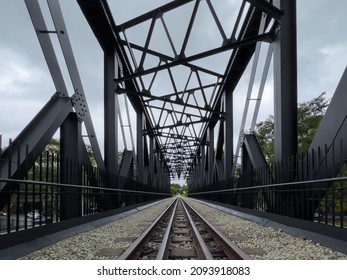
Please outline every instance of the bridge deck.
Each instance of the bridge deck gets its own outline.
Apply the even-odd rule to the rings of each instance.
[[[116,259],[146,227],[169,203],[171,198],[151,205],[135,208],[126,212],[90,223],[72,228],[37,240],[0,251],[0,259],[31,259],[35,260],[50,259]],[[189,199],[195,208],[214,224],[239,246],[251,255],[253,259],[347,259],[347,242],[341,241],[311,232],[277,223],[268,219],[261,218],[205,202],[199,202]]]

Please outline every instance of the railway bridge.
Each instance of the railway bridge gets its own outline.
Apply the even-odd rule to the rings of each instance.
[[[101,219],[170,196],[170,183],[179,181],[187,184],[189,198],[213,202],[249,215],[304,229],[346,242],[347,212],[347,192],[345,163],[347,158],[347,93],[347,71],[343,74],[308,151],[298,154],[298,119],[296,1],[276,0],[241,0],[231,4],[226,1],[199,0],[153,1],[140,13],[141,8],[123,9],[128,4],[104,0],[77,0],[72,4],[54,0],[24,0],[23,4],[29,16],[55,89],[41,94],[47,96],[45,105],[14,139],[0,145],[0,251],[67,228]],[[273,90],[274,118],[274,161],[270,163],[265,156],[256,134],[256,125],[264,93],[269,83]],[[100,92],[87,92],[88,79],[82,77],[85,70],[80,68],[80,54],[89,51],[88,41],[81,43],[71,23],[70,4],[78,8],[82,30],[88,30],[98,50],[89,52],[84,61],[96,56],[100,60],[98,65],[88,64],[90,73],[97,72]],[[103,115],[92,115],[101,99]],[[238,100],[241,82],[246,84],[242,91],[242,101]]]

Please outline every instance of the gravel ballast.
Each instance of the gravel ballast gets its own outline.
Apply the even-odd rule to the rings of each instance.
[[[117,259],[146,228],[157,218],[159,213],[166,209],[173,199],[168,199],[150,207],[142,209],[139,211],[130,215],[119,219],[113,222],[95,229],[60,241],[55,244],[34,252],[23,257],[20,259],[27,260],[112,260]]]
[[[238,246],[254,259],[264,259],[273,260],[277,259],[286,260],[313,260],[328,259],[333,260],[342,259],[347,260],[347,255],[322,246],[303,237],[297,237],[289,235],[282,230],[262,226],[229,214],[188,198],[189,203],[209,221],[216,226]],[[118,258],[122,253],[157,217],[173,200],[169,199],[130,215],[119,219],[113,222],[95,229],[60,241],[52,245],[20,258],[26,260],[66,260],[70,259],[83,260],[113,260]]]
[[[318,243],[312,241],[304,237],[297,237],[287,234],[281,229],[276,229],[269,227],[262,226],[227,213],[207,206],[194,200],[189,200],[189,203],[209,221],[234,242],[240,248],[253,258],[251,259],[270,260],[328,260],[347,259],[347,255],[322,246]]]

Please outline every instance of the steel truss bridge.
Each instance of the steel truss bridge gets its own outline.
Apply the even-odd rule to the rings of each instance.
[[[164,197],[170,194],[170,179],[187,179],[190,196],[226,203],[260,215],[272,215],[287,222],[301,219],[317,226],[335,225],[330,232],[340,237],[346,225],[344,205],[347,197],[343,170],[347,154],[346,102],[347,73],[344,73],[309,150],[301,155],[297,155],[297,100],[296,1],[276,0],[239,0],[238,11],[229,11],[234,14],[233,24],[225,25],[216,9],[217,1],[207,0],[164,1],[163,5],[122,23],[118,22],[110,2],[106,0],[76,0],[103,53],[104,111],[104,152],[100,149],[89,108],[93,107],[85,93],[59,1],[47,0],[48,9],[43,9],[43,4],[37,0],[24,0],[55,87],[55,92],[38,114],[1,154],[0,171],[0,210],[8,216],[2,217],[1,234],[7,236],[37,230],[40,226],[84,216],[94,216],[127,206]],[[275,165],[268,165],[254,132],[261,101],[268,75],[274,75],[274,149]],[[240,132],[235,133],[234,93],[249,64],[251,70],[245,100]],[[47,148],[56,131],[60,131],[59,150],[52,154]],[[252,95],[257,70],[261,78],[257,96]],[[134,137],[129,119],[129,107],[133,110],[136,122]],[[198,24],[202,17],[210,22],[211,30],[202,30]],[[250,127],[245,127],[250,107],[254,107]],[[207,33],[212,30],[219,39],[211,42]],[[68,70],[69,78],[62,74],[62,62]],[[63,63],[56,52],[59,48],[64,57]],[[119,160],[119,153],[121,136],[124,142]],[[124,108],[120,106],[119,98],[125,98]],[[54,29],[49,29],[47,21],[53,22]],[[272,62],[274,73],[268,73]],[[70,82],[73,86],[73,91],[67,89]],[[240,139],[234,144],[234,137]]]

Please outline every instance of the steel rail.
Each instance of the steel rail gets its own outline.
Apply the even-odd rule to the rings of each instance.
[[[182,200],[182,205],[186,215],[186,217],[189,223],[192,230],[193,238],[194,236],[193,241],[196,246],[197,251],[196,249],[198,255],[200,259],[212,260],[214,259],[202,237],[194,223],[194,222],[186,207],[185,203]]]
[[[174,203],[177,203],[177,199],[171,203],[163,213],[144,231],[118,259],[119,260],[126,260],[135,259],[137,258],[140,251],[140,249],[147,241],[151,234],[165,215],[170,211]]]
[[[215,240],[221,245],[223,246],[224,252],[228,257],[229,259],[240,260],[247,260],[251,259],[250,257],[237,246],[227,237],[214,226],[209,222],[185,201],[184,202],[184,203],[189,209],[191,211],[205,224]]]
[[[118,259],[121,260],[131,260],[141,258],[142,248],[144,248],[152,236],[152,235],[162,220],[169,212],[172,208],[172,213],[166,227],[165,231],[161,240],[161,244],[156,255],[156,260],[165,260],[170,259],[170,243],[171,245],[175,218],[178,208],[178,204],[181,203],[186,222],[189,229],[197,258],[203,260],[215,260],[209,248],[200,233],[193,219],[192,215],[204,223],[204,225],[208,232],[213,238],[222,248],[223,253],[228,259],[239,260],[250,259],[250,257],[246,254],[222,233],[213,226],[185,201],[181,198],[178,198],[170,204],[167,208],[125,251]]]
[[[170,237],[173,226],[175,214],[177,209],[178,201],[176,198],[176,203],[173,210],[173,213],[169,221],[168,225],[164,234],[162,242],[157,255],[156,258],[156,260],[161,260],[168,259],[169,255],[169,249],[170,241]]]

